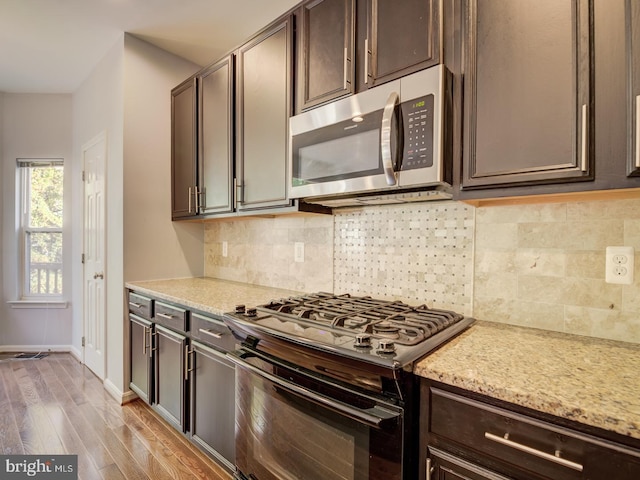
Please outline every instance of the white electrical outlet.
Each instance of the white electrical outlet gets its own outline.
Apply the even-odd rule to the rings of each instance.
[[[222,244],[222,255],[223,257],[227,257],[228,255],[228,243],[227,241],[223,241]]]
[[[295,242],[294,247],[294,261],[298,263],[300,263],[304,262],[304,243],[302,242]]]
[[[634,268],[634,248],[621,246],[617,247],[606,247],[606,275],[605,279],[607,283],[622,284],[633,284]]]

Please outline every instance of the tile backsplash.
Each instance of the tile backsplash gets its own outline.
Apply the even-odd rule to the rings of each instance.
[[[640,343],[640,199],[491,207],[476,208],[475,242],[474,315],[478,318],[577,334]],[[636,253],[634,281],[633,285],[618,285],[605,283],[605,251],[607,246],[633,246]]]
[[[330,291],[402,300],[412,304],[423,303],[435,308],[448,308],[480,319],[597,337],[640,343],[640,199],[526,205],[474,207],[453,201],[382,206],[338,211],[334,216],[318,215],[253,218],[207,223],[205,227],[205,275],[226,279],[302,291]],[[616,245],[633,246],[636,253],[634,284],[630,285],[605,284],[605,247]],[[304,262],[293,261],[296,242],[304,243]],[[222,242],[228,242],[227,257],[222,256]]]

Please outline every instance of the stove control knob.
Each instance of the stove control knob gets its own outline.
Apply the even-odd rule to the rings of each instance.
[[[235,308],[235,313],[237,314],[241,314],[245,313],[245,305],[236,305]]]
[[[245,316],[250,317],[256,317],[257,315],[257,309],[255,308],[251,308],[246,310]]]
[[[385,354],[391,354],[395,353],[396,348],[394,343],[392,340],[388,339],[382,339],[379,341],[378,348],[378,353]]]
[[[360,333],[356,335],[355,340],[354,346],[357,348],[371,348],[371,336],[368,334],[364,333]]]

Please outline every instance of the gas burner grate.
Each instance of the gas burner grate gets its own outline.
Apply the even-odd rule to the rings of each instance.
[[[356,297],[348,294],[336,295],[325,293],[312,294],[277,300],[258,307],[261,311],[276,312],[328,329],[369,334],[375,338],[392,338],[397,344],[416,345],[464,318],[461,314],[446,310],[430,309],[426,305],[410,306],[400,301],[388,301],[364,297]]]

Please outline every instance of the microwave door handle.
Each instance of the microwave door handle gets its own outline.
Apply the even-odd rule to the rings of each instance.
[[[387,183],[390,186],[396,185],[397,181],[396,174],[394,170],[394,159],[392,157],[391,138],[392,122],[395,111],[395,108],[399,101],[399,94],[393,91],[388,98],[387,102],[384,108],[381,125],[381,150],[382,164]]]

